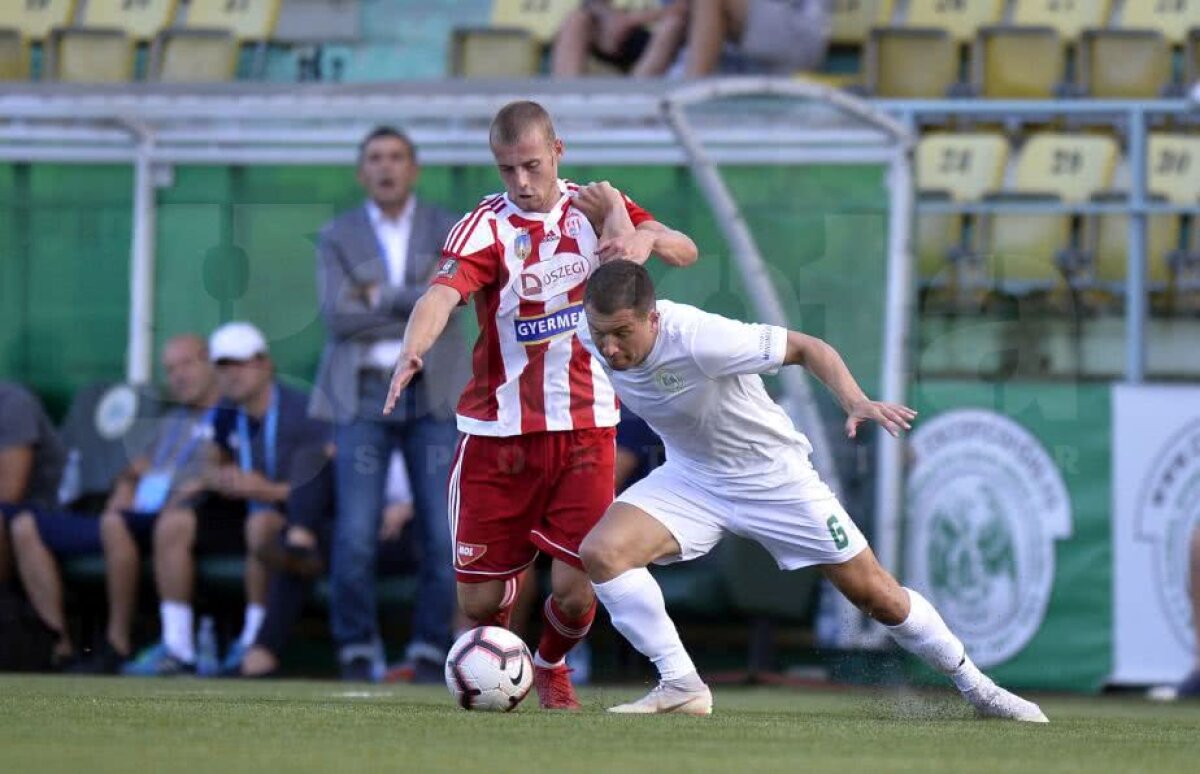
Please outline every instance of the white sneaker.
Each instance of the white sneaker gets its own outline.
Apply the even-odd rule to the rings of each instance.
[[[974,706],[978,715],[987,718],[998,718],[1037,723],[1049,723],[1048,719],[1036,704],[1026,700],[990,682],[962,695]]]
[[[638,700],[609,708],[608,712],[622,714],[658,714],[671,713],[704,716],[710,715],[712,711],[712,694],[707,686],[695,691],[688,691],[659,682],[648,694]]]

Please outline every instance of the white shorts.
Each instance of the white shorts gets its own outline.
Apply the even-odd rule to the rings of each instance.
[[[868,547],[864,536],[827,486],[820,479],[806,456],[799,454],[778,462],[774,471],[757,479],[717,479],[687,470],[686,464],[668,461],[615,498],[644,511],[667,527],[681,547],[680,556],[660,559],[659,564],[691,560],[709,553],[727,532],[756,541],[772,555],[781,569],[792,570],[814,565],[844,563]]]

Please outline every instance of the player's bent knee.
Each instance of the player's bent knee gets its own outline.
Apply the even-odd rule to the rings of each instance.
[[[498,590],[491,588],[492,584],[459,584],[457,596],[460,608],[465,616],[477,623],[492,620],[500,611],[503,598],[504,588],[501,583]]]
[[[602,582],[616,576],[629,569],[621,541],[600,531],[593,531],[584,540],[580,548],[580,558],[590,578],[594,581]]]

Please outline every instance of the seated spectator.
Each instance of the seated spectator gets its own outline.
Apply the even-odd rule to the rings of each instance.
[[[162,640],[125,667],[124,673],[138,675],[173,675],[194,671],[196,661],[192,597],[196,551],[246,553],[245,585],[247,603],[242,634],[229,648],[221,671],[238,672],[244,653],[254,642],[266,613],[269,572],[259,558],[260,549],[277,539],[285,523],[285,506],[294,483],[305,479],[299,465],[310,457],[299,452],[307,447],[325,448],[330,442],[330,425],[307,417],[308,394],[278,383],[263,333],[249,323],[235,322],[220,326],[210,337],[209,358],[215,365],[220,395],[232,404],[231,410],[218,410],[213,421],[213,442],[205,451],[205,465],[190,494],[163,510],[153,528],[153,548],[156,583],[161,601]]]
[[[576,77],[586,74],[589,55],[593,56],[634,77],[651,77],[663,75],[667,71],[682,45],[687,23],[688,0],[668,0],[655,9],[629,11],[614,9],[608,0],[590,0],[567,16],[555,39],[551,60],[551,74],[555,77]]]
[[[76,664],[77,671],[115,673],[130,654],[130,634],[136,605],[140,567],[138,540],[147,545],[156,514],[180,492],[180,485],[198,475],[199,449],[211,434],[212,418],[218,395],[214,370],[209,362],[206,342],[202,338],[189,334],[171,338],[163,347],[162,360],[172,398],[178,405],[160,423],[144,454],[134,458],[130,467],[117,478],[102,515],[61,509],[29,508],[14,511],[9,521],[17,568],[24,588],[41,619],[61,636],[57,656],[63,660],[75,655],[66,628],[59,560],[104,551],[109,613],[105,642],[90,661]]]
[[[64,465],[66,454],[55,428],[38,399],[22,386],[11,382],[0,381],[0,511],[6,517],[20,507],[49,508],[56,503],[58,486]],[[12,559],[7,537],[6,518],[0,519],[0,592],[12,577]]]
[[[686,76],[702,77],[720,73],[789,74],[797,71],[817,69],[824,62],[831,30],[830,0],[692,0],[687,37]]]
[[[240,675],[244,677],[266,677],[278,674],[284,648],[311,589],[311,580],[324,572],[328,564],[336,505],[336,480],[329,450],[309,447],[301,452],[312,458],[302,464],[293,465],[306,473],[306,480],[294,482],[288,501],[286,530],[280,543],[267,545],[259,556],[272,570],[266,617],[254,645],[248,650],[241,665]],[[379,569],[411,572],[416,566],[411,535],[404,533],[414,514],[411,489],[402,452],[395,450],[390,462],[386,494],[388,503],[381,517],[379,536],[381,543]],[[397,673],[396,679],[413,680],[413,673]],[[317,470],[316,475],[307,475],[309,470]],[[402,536],[408,538],[401,547]]]

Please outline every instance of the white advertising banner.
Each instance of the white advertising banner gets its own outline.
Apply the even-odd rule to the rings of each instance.
[[[1131,386],[1117,385],[1113,393],[1113,454],[1114,634],[1114,682],[1133,685],[1177,682],[1192,667],[1196,649],[1189,594],[1189,548],[1193,531],[1200,526],[1200,386]]]

